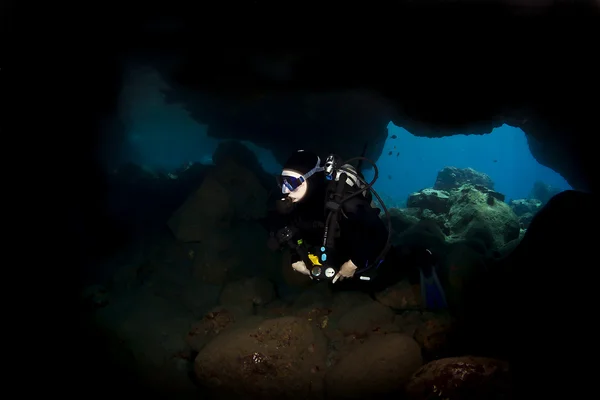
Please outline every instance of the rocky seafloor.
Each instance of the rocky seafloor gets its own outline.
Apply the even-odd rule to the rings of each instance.
[[[552,189],[538,183],[533,191],[549,197],[512,200],[507,204],[488,176],[472,169],[444,168],[431,187],[409,195],[406,208],[392,208],[393,243],[397,245],[424,244],[442,256],[438,267],[450,305],[448,310],[433,312],[422,309],[419,286],[402,280],[372,297],[359,291],[336,290],[327,283],[316,284],[290,269],[289,254],[268,251],[266,244],[267,233],[261,224],[273,182],[250,151],[236,143],[225,143],[215,152],[213,166],[188,165],[177,173],[157,175],[133,166],[113,172],[115,187],[126,188],[143,181],[153,186],[156,198],[178,191],[187,198],[165,221],[169,229],[157,230],[132,260],[118,267],[109,279],[86,287],[83,293],[83,314],[88,328],[101,336],[111,360],[129,373],[129,381],[153,387],[157,393],[170,393],[169,398],[241,398],[245,399],[372,398],[446,399],[511,397],[511,372],[507,361],[473,353],[460,339],[459,323],[469,286],[518,244],[533,216],[551,196]]]

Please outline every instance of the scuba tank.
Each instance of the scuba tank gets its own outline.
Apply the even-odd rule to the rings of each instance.
[[[391,219],[388,211],[380,197],[372,187],[378,178],[378,168],[374,162],[362,156],[342,162],[338,156],[331,154],[326,160],[324,167],[326,179],[332,181],[325,207],[329,211],[325,224],[325,230],[320,252],[319,260],[324,263],[329,263],[335,253],[334,244],[335,238],[340,236],[339,225],[339,219],[343,204],[355,196],[362,195],[371,202],[373,194],[378,199],[386,215],[388,224],[388,238],[384,248],[372,264],[361,270],[363,272],[367,270],[377,270],[373,266],[378,267],[391,246]],[[351,161],[359,161],[359,168],[363,160],[370,162],[375,170],[374,179],[368,184],[358,171],[352,166]],[[313,278],[320,279],[330,279],[332,278],[320,273],[324,268],[312,268],[307,264]],[[371,276],[366,275],[359,278],[365,280],[370,280]],[[334,269],[337,275],[337,268],[333,267],[334,263],[329,266]],[[363,153],[367,150],[365,145]]]

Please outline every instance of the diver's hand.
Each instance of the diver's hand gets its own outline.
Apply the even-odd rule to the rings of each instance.
[[[311,274],[306,265],[303,261],[298,261],[292,264],[292,268],[296,271],[301,273],[307,275],[312,278]]]
[[[350,260],[346,261],[341,267],[339,271],[333,279],[331,283],[335,283],[338,279],[341,280],[352,277],[357,269],[357,266]]]

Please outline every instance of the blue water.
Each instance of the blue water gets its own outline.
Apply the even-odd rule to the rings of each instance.
[[[505,125],[486,135],[462,135],[433,139],[414,136],[404,129],[390,123],[388,127],[389,136],[382,154],[376,162],[381,175],[374,187],[382,196],[388,205],[403,206],[410,193],[433,185],[439,170],[446,166],[469,167],[488,174],[495,183],[495,189],[506,195],[507,200],[527,197],[535,181],[541,181],[564,190],[571,188],[560,175],[550,169],[539,164],[530,153],[524,133],[519,129]],[[132,68],[127,77],[127,84],[122,92],[121,99],[120,117],[126,123],[128,146],[134,150],[126,155],[126,161],[131,161],[150,168],[175,169],[187,162],[210,163],[212,154],[220,141],[207,136],[205,126],[195,122],[181,105],[166,103],[160,90],[166,86],[156,71],[146,68]],[[245,142],[258,156],[266,170],[274,174],[281,169],[270,151]],[[373,170],[366,170],[365,176],[369,181],[373,176]],[[396,135],[397,139],[391,139],[391,135]],[[390,157],[388,151],[394,152]]]
[[[537,162],[531,154],[524,132],[520,129],[504,125],[485,135],[458,135],[442,138],[430,138],[416,137],[404,129],[391,124],[388,127],[389,135],[384,152],[376,162],[380,171],[380,176],[375,189],[399,201],[404,201],[411,192],[433,186],[439,170],[446,166],[465,168],[469,167],[489,175],[495,183],[495,190],[505,195],[507,200],[528,197],[535,181],[541,181],[563,190],[572,189],[562,176]],[[373,171],[365,171],[365,177],[370,180],[373,176]],[[396,135],[398,139],[391,139],[391,135]],[[389,151],[393,151],[392,155],[388,156]]]

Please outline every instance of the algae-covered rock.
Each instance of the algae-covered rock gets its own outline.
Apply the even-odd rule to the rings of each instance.
[[[437,214],[446,213],[450,210],[450,194],[446,191],[427,188],[415,193],[410,194],[407,201],[407,207],[415,207],[423,210],[428,209]]]
[[[466,184],[480,185],[490,189],[494,189],[494,183],[488,175],[470,168],[445,167],[440,171],[438,173],[436,181],[432,189],[441,190],[451,190],[456,189]]]
[[[451,192],[451,201],[452,205],[448,214],[448,221],[451,231],[454,236],[465,237],[467,233],[470,229],[476,229],[482,232],[487,232],[491,238],[493,248],[499,248],[503,246],[507,243],[519,237],[520,227],[518,218],[508,204],[498,200],[489,193],[484,193],[472,185],[464,185],[458,190]]]
[[[510,202],[511,207],[519,219],[520,225],[522,229],[527,229],[533,218],[542,207],[543,203],[539,200],[535,199],[517,199]]]
[[[419,222],[419,218],[420,210],[416,208],[391,208],[387,211],[389,212],[392,226],[392,229],[397,233],[401,233],[405,231]],[[385,213],[380,216],[385,219]]]
[[[392,229],[392,236],[391,241],[393,245],[398,245],[399,241],[399,237],[402,233],[411,228],[419,222],[420,209],[416,208],[390,208],[388,210],[391,221]],[[384,212],[380,216],[387,225],[387,217]]]
[[[512,209],[515,213],[519,217],[527,213],[531,213],[533,214],[537,213],[542,206],[542,201],[535,199],[518,199],[516,200],[511,200],[509,204]]]

